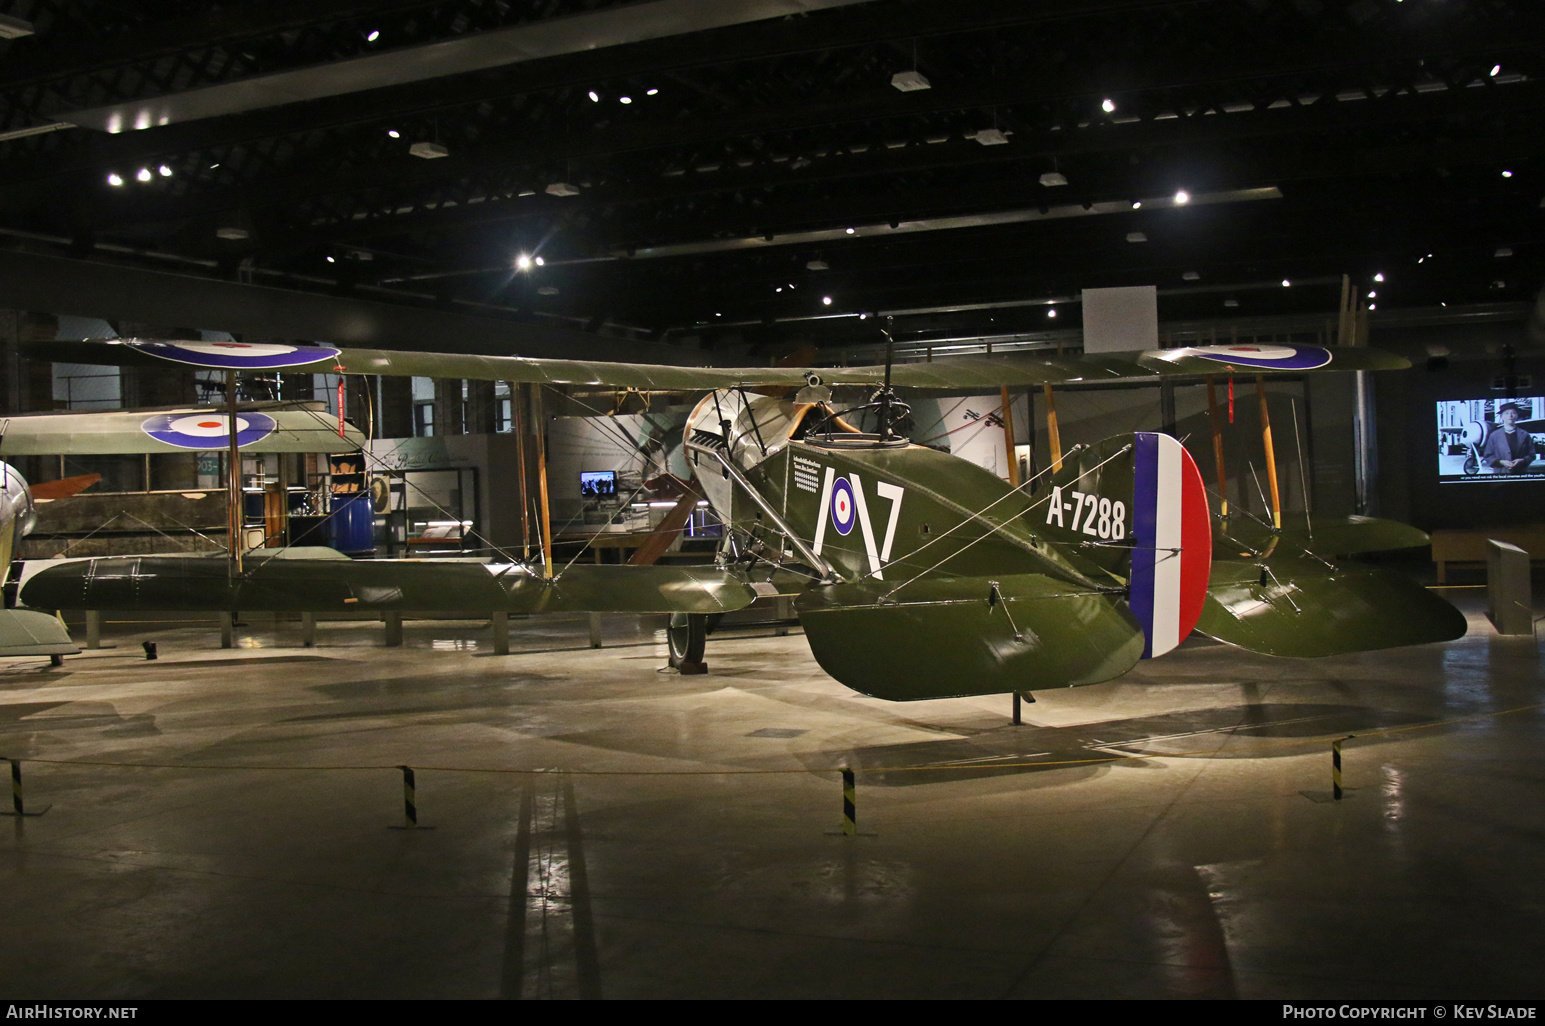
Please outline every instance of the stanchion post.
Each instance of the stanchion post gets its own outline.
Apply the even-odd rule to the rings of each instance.
[[[1332,793],[1333,799],[1337,801],[1342,800],[1344,792],[1342,780],[1342,745],[1344,741],[1352,739],[1356,735],[1351,735],[1332,742],[1332,780],[1333,784]]]
[[[843,832],[845,836],[853,837],[857,834],[856,817],[856,788],[854,771],[850,768],[842,768],[843,794]]]
[[[405,826],[410,829],[417,827],[418,821],[416,807],[416,794],[415,775],[413,769],[405,764],[399,767],[403,774],[404,803],[405,815]]]
[[[1017,691],[1012,693],[1012,723],[1017,726],[1022,724],[1021,694]]]
[[[25,811],[22,782],[21,766],[20,761],[12,758],[0,756],[5,761],[10,763],[10,769],[12,788],[13,812],[0,812],[4,815],[13,815],[19,817],[33,817],[40,816],[51,808],[50,804],[37,811],[29,813]]]

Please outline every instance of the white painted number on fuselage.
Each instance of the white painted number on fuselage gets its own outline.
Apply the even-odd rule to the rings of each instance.
[[[1046,524],[1106,540],[1120,540],[1125,538],[1126,506],[1124,502],[1070,489],[1066,493],[1071,498],[1065,498],[1062,486],[1055,486],[1049,499]]]

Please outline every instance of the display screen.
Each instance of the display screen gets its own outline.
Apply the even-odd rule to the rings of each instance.
[[[1441,483],[1485,482],[1490,483],[1545,478],[1545,397],[1444,400],[1436,404],[1438,459],[1438,478]]]
[[[580,487],[581,497],[586,499],[605,498],[614,498],[616,494],[616,479],[617,475],[615,471],[599,471],[595,472],[580,472]]]

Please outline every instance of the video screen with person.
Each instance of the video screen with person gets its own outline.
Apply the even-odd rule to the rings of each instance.
[[[601,471],[597,472],[580,472],[580,494],[583,499],[612,499],[616,497],[617,491],[617,471]]]
[[[1488,482],[1545,478],[1545,397],[1501,398],[1438,401],[1437,405],[1438,476],[1440,483]]]

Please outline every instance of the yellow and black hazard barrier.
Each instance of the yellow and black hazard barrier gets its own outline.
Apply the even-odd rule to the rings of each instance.
[[[847,836],[856,836],[857,831],[856,820],[856,788],[854,771],[850,768],[842,768],[843,792],[843,833]]]
[[[1338,801],[1342,799],[1344,791],[1342,780],[1342,758],[1341,747],[1344,741],[1352,739],[1355,734],[1332,741],[1332,776],[1333,784],[1332,793],[1333,799]]]
[[[40,816],[52,806],[47,804],[40,810],[29,813],[25,811],[22,780],[21,765],[20,761],[6,757],[0,757],[10,763],[12,787],[13,811],[5,814],[19,817],[34,816]]]
[[[405,824],[405,829],[413,829],[418,827],[418,820],[416,804],[415,774],[412,768],[406,765],[397,767],[402,771],[404,796]]]

